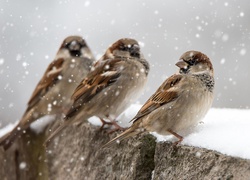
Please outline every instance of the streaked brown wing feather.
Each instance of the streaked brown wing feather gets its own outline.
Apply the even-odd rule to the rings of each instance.
[[[49,65],[44,74],[42,78],[39,82],[34,91],[29,101],[28,102],[28,106],[27,110],[33,107],[48,91],[51,87],[55,85],[62,70],[62,66],[64,62],[64,59],[62,58],[55,60]]]
[[[117,71],[117,63],[119,63],[123,61],[120,59],[110,59],[108,60],[104,60],[101,62],[95,64],[94,70],[89,73],[85,79],[83,79],[79,86],[76,88],[72,96],[72,99],[75,101],[81,97],[87,94],[93,96],[99,92],[103,89],[110,85],[115,81],[116,81],[120,74]],[[112,72],[107,76],[106,76],[103,74],[107,72]],[[109,68],[104,68],[107,67]]]
[[[168,78],[157,90],[148,100],[142,107],[137,114],[131,121],[133,121],[133,123],[142,117],[150,113],[160,107],[164,104],[168,103],[172,101],[178,97],[178,93],[174,90],[174,87],[181,81],[182,77],[181,75],[177,74],[175,74]]]
[[[66,119],[72,116],[79,108],[82,104],[86,103],[91,100],[94,96],[104,89],[109,86],[113,83],[119,78],[120,74],[117,70],[118,66],[119,68],[119,63],[123,63],[123,59],[110,59],[106,60],[102,60],[102,61],[95,64],[94,70],[89,73],[85,79],[83,79],[79,86],[76,88],[71,98],[75,101],[74,102],[71,109],[69,111],[66,116]]]

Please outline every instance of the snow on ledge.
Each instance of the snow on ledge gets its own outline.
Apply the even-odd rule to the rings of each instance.
[[[226,155],[238,157],[246,159],[250,159],[250,129],[249,131],[250,125],[250,110],[230,109],[216,109],[212,108],[203,120],[203,123],[199,124],[196,128],[194,132],[184,137],[182,144],[214,150]],[[170,137],[157,135],[154,133],[158,141],[163,141],[172,139]]]
[[[55,120],[55,115],[48,115],[46,116],[45,116],[37,120],[30,125],[31,130],[33,131],[37,134],[41,133],[48,124]],[[0,137],[1,137],[13,130],[14,128],[18,123],[18,121],[14,123],[11,123],[7,125],[1,129],[0,130]]]
[[[246,159],[250,159],[250,110],[230,109],[218,109],[212,108],[203,120],[195,129],[192,133],[184,137],[182,144],[192,146],[204,148],[217,151],[227,155],[232,156],[238,157]],[[129,122],[135,115],[142,105],[137,104],[133,104],[122,114],[118,118],[118,122],[121,126],[128,127],[130,123]],[[173,136],[162,136],[155,133],[151,133],[157,137],[157,141],[174,141]],[[0,130],[0,137],[7,133],[13,128],[15,124],[10,124]],[[88,120],[93,124],[96,125],[102,125],[97,117],[93,117]],[[33,128],[38,134],[43,127],[48,122],[46,121],[42,123],[41,127]],[[44,119],[50,121],[48,117]]]
[[[4,127],[0,129],[0,138],[9,132],[14,128],[17,123],[11,123],[9,124]]]
[[[55,120],[56,116],[54,115],[48,115],[46,116],[45,116],[37,120],[30,125],[31,129],[37,134],[41,133],[46,128],[44,127],[48,127],[46,126],[51,123]]]
[[[221,109],[211,108],[206,116],[199,125],[195,128],[193,132],[188,135],[184,136],[182,144],[192,146],[204,148],[217,151],[227,155],[232,156],[238,157],[246,159],[250,159],[250,110],[236,109]],[[133,104],[122,114],[117,118],[121,126],[127,127],[129,126],[129,122],[135,115],[142,106],[138,104]],[[171,136],[162,136],[155,133],[151,133],[157,138],[157,141],[177,141]],[[94,125],[100,125],[100,121],[96,117],[92,117],[95,122]]]

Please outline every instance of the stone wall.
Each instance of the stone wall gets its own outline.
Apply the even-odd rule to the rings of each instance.
[[[108,179],[112,180],[125,179],[133,180],[144,179],[153,179],[157,180],[174,179],[238,179],[242,180],[246,179],[250,179],[250,161],[238,158],[226,156],[214,151],[199,148],[180,145],[175,147],[170,143],[166,142],[162,143],[156,143],[154,136],[147,134],[126,140],[108,149],[101,149],[101,146],[117,135],[116,133],[110,135],[87,123],[81,125],[68,127],[57,137],[52,141],[46,150],[41,144],[49,133],[49,128],[43,133],[38,135],[28,130],[26,134],[16,141],[14,145],[9,150],[5,152],[0,147],[0,159],[1,163],[0,172],[0,179],[7,180],[18,179],[22,180],[33,179],[50,179],[55,180],[68,179],[72,180],[87,179]]]

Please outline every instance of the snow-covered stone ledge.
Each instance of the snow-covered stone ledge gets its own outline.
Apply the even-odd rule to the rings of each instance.
[[[45,152],[41,144],[48,132],[48,127],[45,132],[38,134],[29,130],[23,138],[18,140],[12,148],[6,152],[0,149],[0,179],[88,179],[170,179],[249,179],[250,175],[249,141],[250,133],[245,131],[249,127],[248,119],[250,111],[246,110],[224,110],[212,109],[204,120],[204,122],[197,127],[196,131],[186,137],[183,143],[174,148],[170,142],[165,142],[163,137],[157,136],[157,142],[154,136],[150,135],[145,135],[130,139],[108,149],[99,149],[102,145],[112,138],[116,136],[116,134],[109,135],[103,131],[99,131],[99,127],[86,123],[76,126],[72,126],[65,129],[60,136],[53,141]],[[19,146],[19,150],[15,149]]]

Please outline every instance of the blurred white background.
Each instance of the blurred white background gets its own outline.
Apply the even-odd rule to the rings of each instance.
[[[84,37],[97,58],[103,53],[109,45],[120,38],[129,37],[137,39],[142,45],[142,51],[151,65],[148,84],[144,94],[140,99],[141,104],[145,101],[167,77],[174,73],[177,69],[174,64],[186,50],[199,50],[208,55],[212,61],[215,69],[216,85],[216,94],[213,106],[221,108],[249,108],[250,68],[249,50],[250,42],[250,8],[248,0],[237,1],[211,0],[195,0],[191,1],[161,0],[107,0],[103,1],[63,0],[38,1],[26,0],[19,1],[11,0],[0,0],[0,84],[0,127],[5,125],[9,122],[15,122],[21,117],[31,94],[48,65],[53,59],[63,39],[69,35],[80,35]]]

